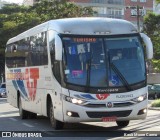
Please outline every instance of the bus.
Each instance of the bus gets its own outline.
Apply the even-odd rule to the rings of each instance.
[[[153,48],[152,43],[149,37],[143,33],[139,33],[134,25],[127,21],[118,19],[85,17],[83,18],[74,18],[51,20],[28,30],[12,38],[7,42],[6,49],[6,63],[5,67],[6,83],[7,101],[13,106],[19,108],[19,112],[21,119],[34,118],[39,114],[48,117],[52,126],[56,129],[63,129],[64,123],[93,122],[116,122],[118,126],[123,127],[127,126],[130,120],[145,119],[147,115],[148,94],[147,83],[146,65],[145,60],[153,58]]]

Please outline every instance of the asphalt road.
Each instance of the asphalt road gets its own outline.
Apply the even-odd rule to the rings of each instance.
[[[117,127],[116,123],[114,122],[90,122],[86,123],[70,124],[65,124],[65,126],[63,130],[54,130],[50,125],[48,118],[42,116],[38,116],[37,119],[33,119],[21,120],[19,116],[18,109],[13,107],[9,104],[5,98],[0,98],[0,136],[5,135],[3,136],[10,135],[10,134],[18,139],[23,139],[20,137],[30,136],[30,137],[35,135],[40,137],[42,135],[42,139],[46,139],[65,140],[70,140],[74,139],[79,140],[89,140],[87,139],[96,140],[103,140],[110,139],[114,140],[125,139],[135,139],[134,137],[136,136],[136,139],[150,139],[152,135],[152,139],[160,139],[155,135],[160,134],[160,111],[153,110],[149,110],[148,112],[147,119],[143,120],[135,120],[130,122],[129,126],[122,128]],[[22,138],[25,139],[29,139],[27,138]],[[10,138],[6,138],[4,139],[8,139]],[[31,138],[34,139],[36,138]]]

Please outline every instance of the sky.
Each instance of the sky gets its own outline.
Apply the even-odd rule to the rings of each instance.
[[[1,0],[4,1],[14,3],[20,3],[20,4],[24,1],[22,0]]]

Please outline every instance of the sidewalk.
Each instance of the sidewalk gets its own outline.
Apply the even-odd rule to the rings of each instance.
[[[148,109],[151,110],[155,110],[160,111],[160,107],[151,107],[151,104],[148,104]]]
[[[155,110],[160,111],[160,107],[151,107],[151,106],[147,108],[150,110]]]

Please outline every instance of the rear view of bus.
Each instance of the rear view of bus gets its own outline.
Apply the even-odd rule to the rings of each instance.
[[[6,76],[8,72],[9,77],[7,83],[7,89],[9,101],[12,105],[19,107],[21,117],[24,118],[31,112],[35,114],[41,114],[50,118],[51,125],[56,129],[62,129],[64,124],[65,123],[88,122],[103,121],[105,122],[116,121],[117,125],[123,127],[128,125],[130,120],[145,119],[147,114],[148,95],[146,67],[145,59],[151,59],[153,55],[153,48],[151,40],[144,33],[139,33],[132,23],[123,20],[103,18],[73,18],[69,19],[65,19],[53,20],[33,28],[32,30],[27,31],[18,38],[22,38],[28,36],[29,39],[33,37],[35,32],[45,32],[46,48],[43,50],[46,50],[45,57],[46,61],[45,65],[38,66],[38,64],[30,67],[26,66],[22,68],[15,67],[13,70],[6,67]],[[14,83],[9,80],[14,78],[14,72],[18,72],[21,71],[22,79],[14,79]],[[29,100],[29,91],[34,90],[34,100]],[[17,90],[13,88],[12,83],[16,86],[18,85]],[[36,76],[36,83],[31,78]],[[40,43],[35,43],[34,49],[39,44]],[[36,87],[32,86],[30,83],[36,84]],[[17,95],[14,97],[15,101],[14,102],[12,96]],[[25,98],[21,97],[21,95],[25,95]],[[33,50],[30,54],[34,54]],[[29,46],[32,43],[28,43]]]

